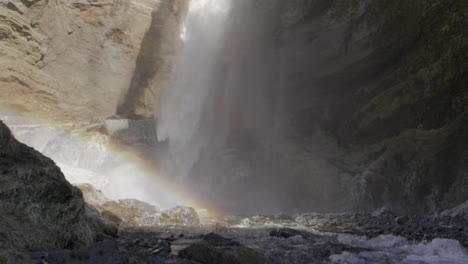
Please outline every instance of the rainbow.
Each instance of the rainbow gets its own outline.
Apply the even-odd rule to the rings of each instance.
[[[150,157],[146,157],[142,154],[138,153],[133,147],[122,143],[112,142],[108,142],[104,145],[101,140],[96,139],[96,134],[101,133],[102,138],[107,136],[103,133],[95,131],[90,132],[82,129],[83,127],[90,126],[90,123],[74,123],[46,122],[39,118],[32,118],[17,112],[2,109],[0,112],[0,120],[2,120],[8,125],[19,140],[33,147],[36,147],[28,141],[28,134],[20,131],[27,131],[29,127],[39,127],[47,130],[51,133],[66,135],[78,145],[89,146],[101,149],[106,155],[122,164],[127,168],[129,173],[136,174],[145,179],[144,185],[151,188],[151,192],[165,201],[162,203],[168,203],[174,206],[188,206],[197,209],[206,209],[210,215],[214,216],[219,215],[218,210],[208,202],[201,199],[198,195],[183,187],[177,184],[173,177],[162,174]],[[113,184],[114,187],[124,189],[128,187],[125,183],[120,184]],[[151,201],[140,199],[147,202],[161,204],[159,200]],[[70,177],[64,172],[66,178],[70,181]],[[60,164],[52,157],[53,160],[60,166]],[[135,197],[120,197],[123,198],[137,198]],[[124,177],[133,177],[129,175]]]

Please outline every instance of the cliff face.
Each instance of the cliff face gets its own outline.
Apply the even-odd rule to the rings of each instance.
[[[467,57],[466,48],[468,37],[466,32],[468,4],[458,1],[296,1],[297,15],[288,24],[282,23],[281,34],[284,38],[279,45],[286,57],[285,61],[290,65],[286,70],[288,106],[294,114],[287,131],[294,131],[295,141],[311,154],[325,160],[336,170],[333,175],[342,186],[337,193],[348,192],[357,206],[374,208],[385,205],[394,208],[429,211],[461,203],[468,198],[466,191],[468,180],[468,121]]]
[[[1,90],[0,106],[9,110],[48,120],[64,121],[69,120],[99,121],[115,114],[118,104],[124,105],[119,112],[125,115],[135,112],[140,116],[149,117],[153,115],[155,93],[163,86],[165,77],[169,74],[173,51],[176,46],[173,42],[178,40],[178,18],[183,10],[181,1],[159,1],[145,0],[129,1],[115,0],[93,1],[30,1],[2,0],[0,4]],[[146,73],[141,68],[152,68],[157,63],[157,71]],[[153,43],[161,48],[148,50]],[[153,78],[159,80],[157,85],[152,82]]]
[[[237,208],[239,201],[254,210],[276,204],[280,208],[296,208],[327,211],[344,210],[370,210],[384,206],[397,210],[425,212],[456,205],[466,200],[468,147],[467,136],[468,94],[466,68],[466,16],[468,4],[458,1],[346,1],[310,0],[274,1],[235,1],[221,52],[223,56],[213,74],[222,80],[214,85],[203,128],[226,124],[227,136],[213,130],[201,130],[208,140],[222,141],[224,145],[214,143],[204,148],[193,170],[193,185],[207,186],[201,192],[210,192],[211,200],[219,200],[223,207]],[[223,87],[229,96],[219,93],[219,87]],[[217,115],[210,120],[211,111]]]

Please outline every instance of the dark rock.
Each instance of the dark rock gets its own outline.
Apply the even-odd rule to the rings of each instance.
[[[85,203],[80,190],[68,183],[60,170],[53,161],[31,148],[17,141],[6,126],[0,120],[0,210],[3,214],[0,218],[0,244],[4,245],[0,254],[0,260],[3,254],[7,254],[7,259],[12,259],[9,249],[21,252],[33,246],[49,242],[63,248],[75,248],[92,244],[98,233],[103,232],[104,224],[100,218],[87,212]],[[29,255],[24,253],[18,255]]]
[[[120,249],[117,241],[107,240],[79,250],[57,250],[49,252],[49,256],[44,259],[44,263],[53,264],[64,264],[62,263],[73,264],[77,263],[84,264],[138,264],[142,263],[153,264],[163,264],[165,263],[160,257],[146,252],[138,251],[129,252]]]
[[[274,230],[270,231],[270,236],[274,237],[278,237],[287,238],[295,236],[300,236],[305,239],[311,238],[315,236],[315,235],[312,234],[307,232],[289,228],[281,228]]]
[[[190,260],[195,261],[202,264],[260,264],[265,262],[264,258],[258,253],[251,249],[243,247],[225,248],[217,248],[210,244],[206,243],[202,243],[198,244],[195,244],[188,247],[179,252],[178,257]]]
[[[209,234],[202,236],[203,240],[214,246],[219,246],[223,247],[230,246],[238,246],[242,245],[238,242],[232,239],[223,237],[217,234],[213,233],[209,233]]]
[[[155,246],[149,250],[147,251],[151,254],[162,256],[166,256],[170,254],[171,252],[171,243],[167,241],[161,241]]]

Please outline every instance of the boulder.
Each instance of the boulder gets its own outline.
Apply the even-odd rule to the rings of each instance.
[[[125,200],[114,201],[110,201],[106,203],[99,207],[104,218],[119,225],[121,227],[134,227],[143,226],[154,225],[156,221],[154,220],[156,215],[159,211],[159,208],[155,206],[138,200],[132,199],[123,199]]]
[[[100,190],[96,189],[93,185],[89,184],[78,184],[80,185],[76,185],[82,192],[84,198],[86,202],[96,208],[98,208],[106,203],[110,201]]]
[[[197,212],[193,208],[189,207],[178,206],[174,208],[163,211],[159,216],[159,220],[161,224],[190,226],[199,225],[200,223]]]
[[[98,234],[104,232],[105,224],[99,217],[88,213],[80,190],[68,183],[60,170],[53,161],[31,148],[17,141],[13,136],[9,128],[0,121],[0,211],[2,215],[0,219],[0,263],[17,263],[19,258],[25,256],[24,251],[33,246],[50,243],[59,248],[79,248],[93,243]]]
[[[226,238],[215,233],[209,233],[209,234],[202,236],[203,240],[214,246],[240,246],[242,245],[238,242],[232,239],[228,238]]]
[[[291,228],[280,228],[273,230],[270,232],[270,236],[275,237],[287,238],[299,236],[303,238],[304,239],[309,239],[315,237],[316,235],[310,233],[305,231],[293,229]]]

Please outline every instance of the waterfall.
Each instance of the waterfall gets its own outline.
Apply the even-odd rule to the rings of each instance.
[[[269,183],[282,185],[280,181],[272,181],[268,183],[267,179],[271,173],[282,174],[279,170],[269,164],[252,161],[267,153],[275,152],[271,149],[280,141],[275,138],[277,124],[280,120],[281,96],[278,89],[281,85],[280,71],[277,63],[279,56],[275,49],[277,9],[271,8],[282,1],[272,0],[253,1],[237,0],[192,0],[181,30],[181,38],[184,43],[178,54],[173,70],[172,83],[159,99],[156,116],[158,140],[168,142],[168,153],[162,157],[160,167],[164,174],[190,190],[204,195],[205,200],[231,203],[222,207],[236,206],[250,200],[255,200],[262,204],[261,198],[267,200],[273,195],[275,188],[270,188]],[[254,171],[262,166],[260,174]],[[270,199],[267,204],[275,204]]]
[[[169,142],[169,162],[162,162],[166,165],[166,172],[182,180],[187,177],[198,157],[200,150],[207,144],[206,138],[201,135],[202,117],[207,105],[206,101],[212,87],[219,47],[224,30],[225,21],[230,7],[230,0],[191,0],[185,20],[182,25],[181,36],[184,43],[178,55],[174,67],[171,85],[163,95],[161,99],[157,115],[158,119],[158,140]]]

